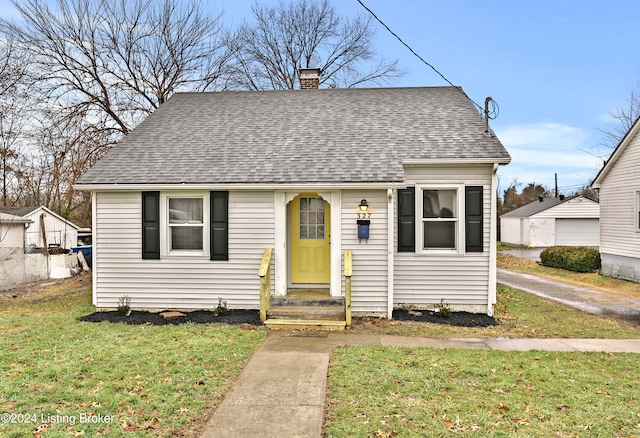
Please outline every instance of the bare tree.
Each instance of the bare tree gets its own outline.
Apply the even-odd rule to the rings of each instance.
[[[74,191],[73,184],[107,151],[103,146],[110,142],[108,134],[102,130],[98,130],[81,115],[76,112],[66,112],[61,108],[51,108],[46,111],[43,123],[35,123],[32,132],[32,150],[28,163],[24,163],[20,181],[24,191],[22,195],[23,203],[31,205],[45,205],[65,217],[85,225],[90,225],[90,194]]]
[[[257,2],[252,7],[255,23],[241,27],[234,47],[235,59],[235,85],[240,88],[253,90],[276,89],[293,89],[298,87],[298,68],[321,68],[320,83],[347,88],[368,84],[381,84],[404,74],[398,69],[397,61],[389,62],[381,59],[377,60],[373,47],[374,32],[370,20],[360,16],[350,19],[339,16],[327,0],[300,0],[289,3],[281,2],[274,6],[260,6]]]
[[[118,135],[127,133],[149,113],[155,110],[174,92],[180,90],[214,90],[225,73],[230,56],[220,17],[207,15],[196,0],[58,0],[54,9],[47,0],[11,0],[24,21],[15,23],[4,20],[0,22],[3,32],[12,36],[34,55],[40,73],[38,79],[46,95],[65,107],[87,115],[93,124]]]
[[[640,80],[632,86],[624,106],[618,107],[615,112],[610,113],[614,120],[609,125],[607,129],[600,130],[604,135],[602,145],[609,150],[605,155],[610,155],[610,150],[615,148],[640,116]]]
[[[17,191],[17,177],[19,177],[19,170],[16,164],[20,153],[19,149],[20,141],[25,130],[31,101],[28,91],[27,74],[30,62],[27,53],[18,49],[12,39],[4,39],[0,45],[0,158],[2,185],[1,190],[2,206],[12,205],[16,200],[14,195],[10,200],[10,193]]]

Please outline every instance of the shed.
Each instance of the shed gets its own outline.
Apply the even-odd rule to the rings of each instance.
[[[526,247],[547,247],[559,245],[570,246],[584,246],[599,247],[599,223],[600,207],[599,203],[582,196],[570,198],[543,198],[512,211],[504,214],[500,218],[501,242],[506,245]]]
[[[54,245],[60,245],[61,248],[69,249],[78,244],[78,231],[80,227],[60,216],[44,206],[37,207],[0,207],[0,212],[10,214],[27,220],[32,222],[26,233],[26,246],[45,247],[42,230],[44,225],[47,246]]]

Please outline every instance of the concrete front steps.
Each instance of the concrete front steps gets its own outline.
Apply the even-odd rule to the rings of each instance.
[[[271,306],[267,313],[266,326],[272,329],[309,329],[332,330],[344,330],[346,326],[345,315],[344,299],[330,297],[328,291],[313,289],[307,290],[291,290],[285,297],[271,297]]]

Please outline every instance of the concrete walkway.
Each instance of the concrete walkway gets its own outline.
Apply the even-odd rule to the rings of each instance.
[[[640,340],[580,339],[519,339],[497,338],[468,338],[446,339],[406,337],[383,335],[362,335],[345,332],[270,332],[268,339],[252,357],[217,410],[203,427],[202,438],[251,437],[273,438],[278,437],[320,437],[322,432],[327,375],[330,353],[334,347],[346,345],[370,345],[445,348],[458,348],[524,351],[534,350],[557,351],[592,351],[640,353]]]
[[[608,292],[580,287],[531,275],[498,268],[497,273],[497,283],[578,309],[585,312],[603,316],[613,317],[631,323],[640,327],[640,298],[636,298],[619,294],[608,293]]]

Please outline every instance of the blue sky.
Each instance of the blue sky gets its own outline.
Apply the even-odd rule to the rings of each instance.
[[[589,183],[602,165],[602,159],[595,156],[607,152],[601,146],[604,137],[600,131],[611,123],[610,113],[624,105],[633,84],[640,80],[639,30],[640,2],[636,0],[538,0],[534,1],[516,0],[362,0],[370,9],[419,54],[453,83],[462,87],[473,100],[481,104],[490,95],[500,106],[500,115],[490,124],[512,156],[512,163],[499,170],[500,186],[504,188],[515,179],[524,184],[535,182],[553,188],[555,172],[561,191],[570,192],[575,187]],[[413,55],[376,22],[376,50],[385,57],[398,60],[407,74],[391,86],[440,86],[448,84]],[[224,10],[226,23],[235,25],[250,19],[252,0],[219,0],[210,7]],[[330,0],[341,15],[368,14],[356,0]],[[11,9],[9,0],[0,0],[0,15],[7,16]],[[274,4],[277,0],[262,0],[263,4]]]

